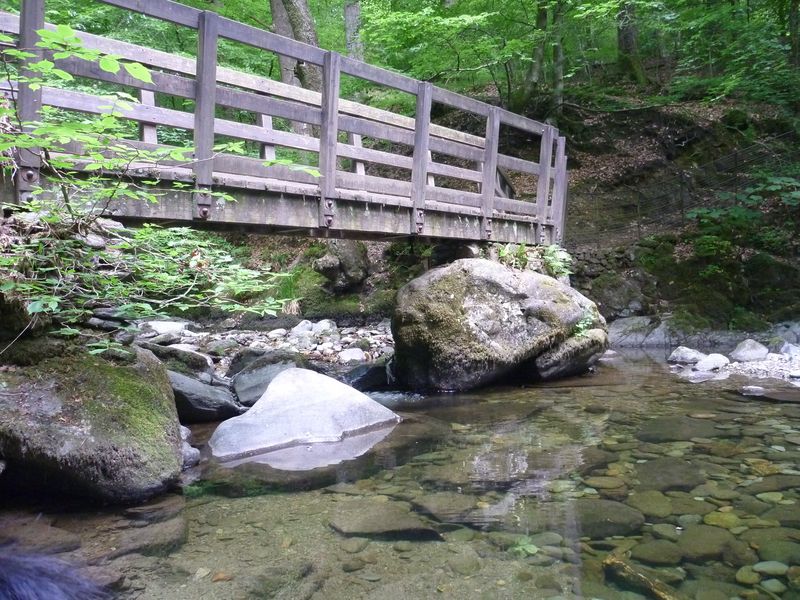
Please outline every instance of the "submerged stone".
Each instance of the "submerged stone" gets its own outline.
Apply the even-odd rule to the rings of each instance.
[[[648,420],[642,425],[636,435],[638,439],[646,442],[659,443],[674,441],[688,441],[694,438],[711,438],[724,436],[723,431],[716,428],[715,422],[704,419],[697,419],[681,416],[666,416]]]
[[[403,503],[393,502],[379,502],[371,500],[359,500],[342,505],[330,522],[331,527],[343,535],[373,538],[412,539],[441,539],[439,533],[419,517],[412,513],[409,506]]]
[[[638,488],[644,490],[657,490],[661,491],[674,490],[688,491],[705,482],[705,478],[697,467],[681,458],[673,457],[665,457],[645,462],[637,466],[637,475],[640,482]]]
[[[678,543],[686,559],[695,562],[703,562],[720,558],[728,544],[734,542],[736,538],[726,529],[707,525],[693,525],[686,528],[679,538]]]

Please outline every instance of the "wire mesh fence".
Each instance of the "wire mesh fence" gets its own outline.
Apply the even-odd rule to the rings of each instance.
[[[797,137],[796,132],[788,132],[735,151],[718,159],[682,172],[659,185],[657,191],[629,187],[625,194],[630,197],[619,210],[609,210],[608,199],[604,202],[596,195],[583,208],[585,214],[582,222],[567,227],[564,246],[572,250],[588,247],[601,248],[633,242],[646,236],[677,230],[688,223],[687,215],[694,209],[730,205],[739,193],[747,189],[760,169],[769,168],[770,172],[779,172],[783,166],[800,161],[800,145],[787,152],[787,148]],[[568,201],[567,208],[569,214],[570,206]]]

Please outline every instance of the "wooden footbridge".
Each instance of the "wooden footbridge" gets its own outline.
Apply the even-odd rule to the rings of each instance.
[[[148,151],[165,148],[164,131],[192,130],[194,152],[191,160],[131,165],[122,175],[160,190],[158,203],[118,199],[107,209],[114,218],[131,223],[149,222],[268,232],[291,232],[315,236],[370,238],[413,236],[539,244],[559,242],[564,234],[566,187],[565,141],[554,127],[414,79],[203,11],[166,0],[97,0],[104,3],[198,31],[197,58],[190,58],[76,31],[85,47],[143,64],[151,70],[152,84],[137,80],[121,69],[115,74],[102,70],[96,63],[73,58],[56,61],[59,67],[75,76],[134,91],[140,102],[115,105],[114,112],[139,124],[139,138],[125,141],[128,146]],[[321,68],[323,92],[319,93],[217,65],[218,44],[221,38]],[[3,90],[15,100],[21,122],[39,121],[42,105],[97,115],[112,110],[108,98],[73,89],[46,87],[36,90],[12,83]],[[341,98],[340,81],[344,75],[417,97],[414,118]],[[0,31],[17,36],[19,48],[35,48],[39,30],[45,27],[44,0],[23,0],[19,16],[0,11]],[[3,188],[3,196],[19,199],[45,183],[48,175],[37,155],[20,151],[21,168],[14,179],[15,189]],[[438,104],[478,118],[482,137],[431,122],[431,108]],[[270,161],[288,149],[309,158],[318,174]],[[502,135],[513,135],[538,162],[500,153],[498,149]],[[214,152],[215,142],[232,139],[245,141],[251,155]],[[516,199],[510,173],[536,194]],[[236,201],[222,198],[213,191],[223,191]],[[185,184],[178,190],[172,182]]]

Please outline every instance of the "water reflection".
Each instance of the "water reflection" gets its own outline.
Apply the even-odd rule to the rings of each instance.
[[[104,527],[86,516],[52,521],[81,537],[82,548],[104,549],[108,543],[96,531],[126,531],[128,547],[138,548],[109,563],[124,574],[125,594],[142,599],[248,598],[379,599],[412,598],[601,598],[611,600],[653,597],[662,584],[676,598],[797,598],[800,582],[800,406],[786,401],[780,392],[764,398],[740,396],[737,381],[690,384],[675,378],[664,364],[649,357],[621,355],[599,365],[596,374],[541,386],[496,388],[469,394],[425,398],[425,409],[411,414],[371,451],[334,466],[322,452],[312,472],[297,471],[294,456],[253,470],[227,469],[225,477],[236,471],[238,479],[214,488],[222,476],[211,469],[189,492],[194,497],[178,517],[148,520],[117,514],[104,516]],[[187,541],[164,544],[162,525],[184,519]]]

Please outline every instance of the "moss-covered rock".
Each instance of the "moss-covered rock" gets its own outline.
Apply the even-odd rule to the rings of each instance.
[[[401,384],[416,389],[465,390],[494,381],[560,345],[572,337],[596,328],[605,337],[605,323],[594,303],[571,288],[550,277],[529,271],[517,271],[491,261],[480,259],[466,259],[429,271],[398,291],[397,305],[391,322],[395,344],[395,372]],[[573,350],[560,355],[566,360],[584,355],[584,344],[575,344]],[[534,370],[525,373],[533,379],[542,375]],[[603,341],[588,360],[606,347]],[[559,372],[548,360],[548,371]]]
[[[0,373],[0,455],[7,463],[7,470],[0,479],[0,486],[12,489],[31,488],[46,492],[85,497],[103,503],[135,503],[164,491],[176,482],[181,467],[181,439],[172,390],[164,366],[148,351],[135,348],[135,354],[128,363],[116,363],[80,352],[49,358],[29,367]]]

